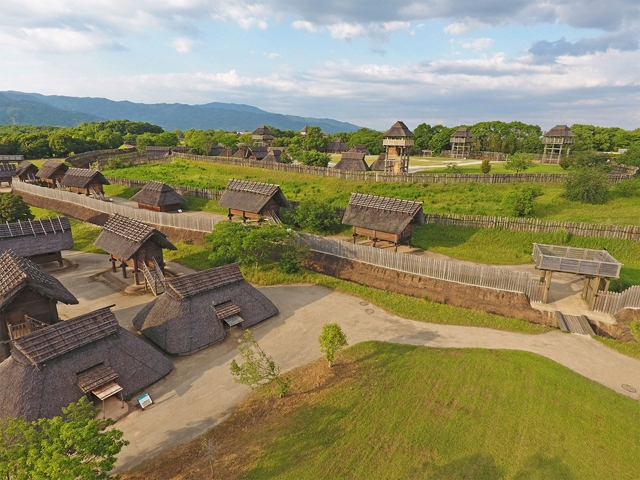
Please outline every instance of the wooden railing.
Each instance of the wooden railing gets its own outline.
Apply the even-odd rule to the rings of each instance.
[[[615,315],[625,308],[633,308],[640,309],[640,286],[636,285],[630,287],[622,292],[601,292],[597,294],[594,307],[594,311]]]

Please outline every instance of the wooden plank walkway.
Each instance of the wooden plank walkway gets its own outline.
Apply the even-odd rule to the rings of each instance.
[[[594,336],[595,334],[585,315],[570,315],[562,313],[557,310],[556,314],[559,326],[562,331],[566,331],[577,334],[590,336]]]

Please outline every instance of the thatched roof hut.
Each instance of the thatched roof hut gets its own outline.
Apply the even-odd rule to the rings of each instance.
[[[338,137],[331,140],[328,144],[326,150],[329,153],[340,153],[345,152],[349,150],[349,148],[345,142],[340,138]]]
[[[367,148],[365,144],[356,144],[347,151],[351,152],[355,152],[362,153],[366,155],[370,155],[370,151]]]
[[[244,279],[237,264],[232,264],[168,279],[165,293],[145,306],[136,316],[133,321],[134,326],[153,342],[171,355],[188,355],[224,339],[226,335],[225,328],[238,325],[245,329],[277,314],[278,310],[272,302]]]
[[[103,185],[111,185],[99,170],[79,168],[70,168],[66,173],[62,179],[61,186],[70,191],[87,195],[94,193],[103,194]]]
[[[41,264],[53,261],[58,261],[62,267],[61,251],[73,248],[74,243],[68,217],[59,217],[35,220],[20,221],[0,224],[0,253],[10,249],[18,255],[29,259],[35,263]]]
[[[375,162],[371,165],[370,169],[373,171],[385,171],[386,169],[386,160],[387,156],[385,152],[382,153],[381,152]]]
[[[59,161],[53,160],[48,160],[47,159],[35,176],[42,180],[50,188],[55,188],[59,185],[69,168],[67,165]]]
[[[139,273],[143,264],[151,268],[159,267],[164,272],[163,249],[176,250],[178,248],[169,241],[164,233],[136,220],[116,214],[105,224],[94,245],[109,253],[113,272],[116,272],[116,262],[120,262],[124,277],[126,278],[126,266],[132,267],[136,284],[140,284]]]
[[[384,133],[383,138],[413,138],[414,136],[413,132],[401,121],[397,121],[391,128]]]
[[[22,161],[17,166],[15,175],[23,182],[36,182],[36,175],[39,171],[38,167],[30,162],[26,161]]]
[[[354,226],[354,242],[357,235],[363,235],[372,239],[375,243],[379,240],[385,240],[394,243],[396,247],[407,239],[411,245],[412,224],[424,224],[424,216],[421,203],[413,201],[355,193],[353,192],[341,223]]]
[[[56,305],[58,301],[67,304],[78,304],[78,300],[56,279],[32,262],[18,255],[11,250],[6,250],[0,256],[0,361],[8,357],[10,349],[9,341],[38,327],[41,323],[48,324],[55,323],[59,321]]]
[[[310,127],[307,123],[300,131],[300,135],[305,137],[308,132]]]
[[[186,199],[180,195],[171,187],[163,182],[155,181],[150,181],[138,192],[132,196],[130,200],[138,203],[138,208],[164,212],[177,211],[182,203],[186,203]]]
[[[265,141],[269,141],[274,139],[273,132],[269,128],[264,125],[262,125],[252,132],[252,139],[264,142]]]
[[[343,170],[365,172],[371,170],[365,161],[365,154],[360,152],[350,151],[342,154],[341,159],[333,168]]]
[[[0,163],[0,184],[4,182],[8,183],[11,187],[12,181],[12,177],[16,175],[16,165],[8,163]]]
[[[258,219],[262,215],[266,216],[276,212],[282,207],[288,208],[289,204],[280,189],[279,185],[241,180],[231,179],[217,204],[221,207],[229,209],[229,217],[231,220],[234,215],[241,215],[243,219],[250,218]]]
[[[270,151],[261,161],[265,163],[283,163],[281,159],[280,151]]]
[[[238,150],[234,153],[233,157],[236,158],[246,159],[259,161],[263,159],[268,155],[269,151],[267,146],[248,146],[240,146]]]
[[[107,307],[41,329],[15,340],[11,357],[0,365],[0,417],[16,417],[23,416],[29,421],[39,418],[48,418],[62,414],[62,408],[91,392],[99,398],[104,386],[120,386],[123,397],[135,394],[168,374],[173,368],[172,363],[154,348],[120,326],[113,312]]]
[[[230,157],[234,155],[234,150],[221,144],[218,144],[217,146],[209,148],[208,152],[207,153],[208,156],[219,156]]]

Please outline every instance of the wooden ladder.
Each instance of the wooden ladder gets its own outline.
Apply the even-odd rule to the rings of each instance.
[[[165,291],[166,285],[166,280],[162,272],[158,267],[155,258],[153,258],[154,268],[150,270],[144,261],[142,265],[142,270],[145,280],[145,285],[148,285],[151,290],[155,296],[157,296]]]

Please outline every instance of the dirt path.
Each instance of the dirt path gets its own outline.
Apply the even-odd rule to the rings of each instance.
[[[402,319],[356,298],[318,286],[295,285],[260,288],[280,309],[281,314],[251,329],[261,346],[285,370],[300,366],[320,357],[317,340],[322,324],[337,321],[345,331],[351,344],[367,340],[376,340],[437,347],[513,349],[529,351],[551,359],[617,392],[638,399],[638,393],[631,393],[623,388],[623,384],[631,385],[640,390],[640,361],[622,355],[589,338],[556,332],[539,335],[529,335],[470,327],[437,325]],[[222,343],[204,350],[190,357],[174,358],[175,368],[170,375],[147,390],[157,404],[144,412],[136,411],[119,421],[117,426],[131,443],[119,456],[118,470],[127,469],[155,455],[165,448],[196,437],[226,418],[235,406],[244,400],[249,393],[249,389],[233,382],[229,370],[229,363],[236,355],[240,332],[236,331]]]

